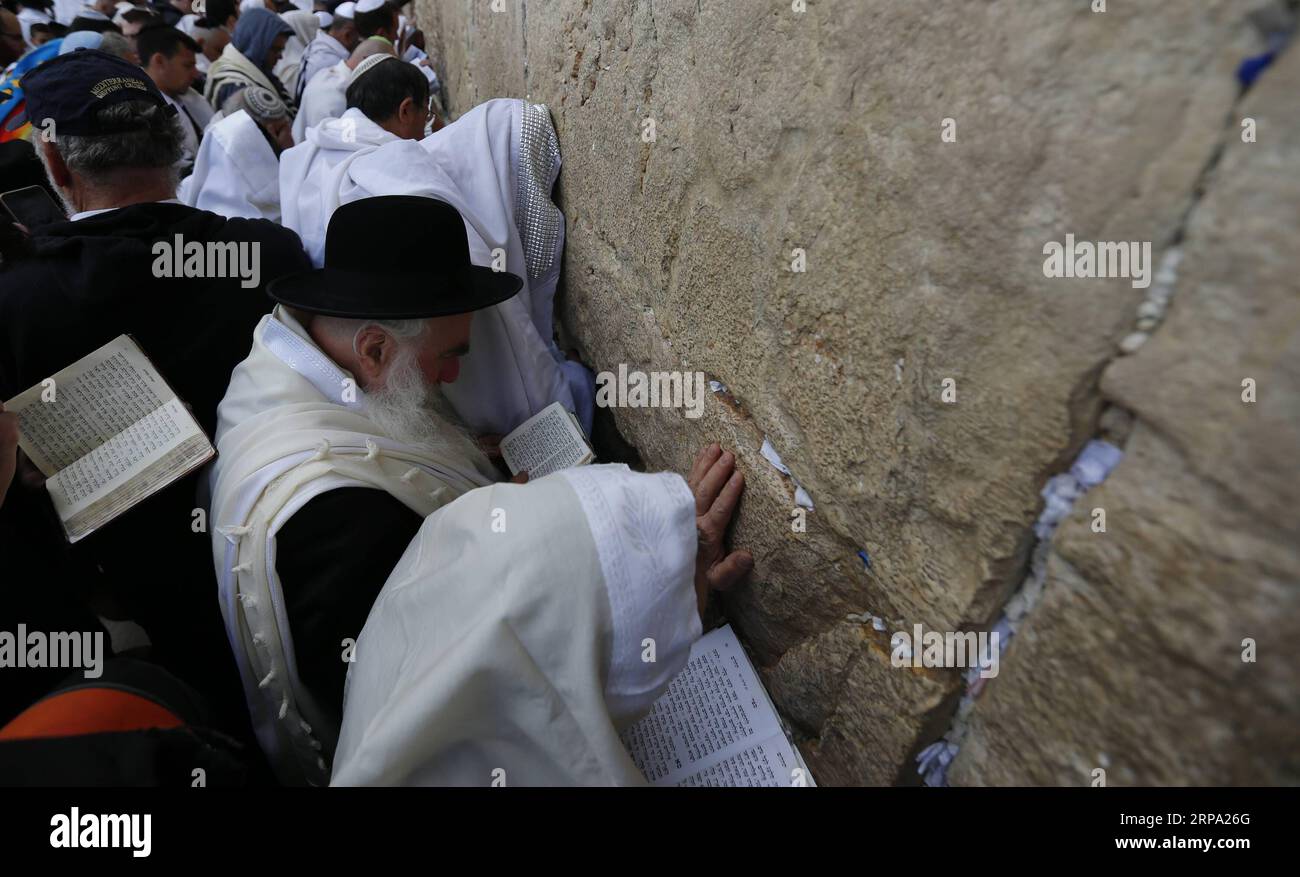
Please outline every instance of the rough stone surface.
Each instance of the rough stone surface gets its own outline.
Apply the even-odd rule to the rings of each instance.
[[[417,15],[436,51],[452,113],[497,96],[524,96],[550,106],[565,161],[558,192],[569,230],[560,316],[565,337],[595,369],[696,369],[728,385],[734,399],[712,398],[699,421],[665,409],[617,409],[617,426],[651,468],[685,471],[693,451],[713,438],[737,450],[749,482],[733,540],[756,552],[756,578],[726,605],[822,783],[911,782],[910,757],[947,727],[959,686],[957,674],[894,669],[887,660],[888,638],[844,618],[864,610],[886,618],[890,629],[966,629],[991,624],[1024,571],[1042,484],[1094,434],[1101,407],[1098,379],[1132,325],[1142,293],[1125,280],[1047,279],[1042,272],[1044,242],[1064,239],[1153,241],[1156,259],[1180,231],[1202,173],[1223,138],[1237,92],[1231,71],[1257,44],[1234,0],[1117,4],[1101,15],[1066,0],[810,2],[801,14],[787,3],[696,0],[416,0]],[[805,534],[791,531],[794,486],[757,453],[766,434],[815,503]],[[806,250],[807,271],[791,271],[794,248]],[[955,123],[956,143],[940,139],[948,118]],[[1051,704],[1039,704],[1043,724],[1055,722]],[[957,401],[942,400],[948,378]]]
[[[1240,116],[1255,118],[1261,133],[1256,144],[1233,138],[1189,219],[1183,264],[1167,320],[1141,352],[1115,362],[1103,375],[1102,391],[1137,416],[1124,462],[1057,534],[1044,597],[976,710],[970,733],[950,775],[953,782],[1087,784],[1095,767],[1105,767],[1109,784],[1300,784],[1300,699],[1296,694],[1300,660],[1300,492],[1295,459],[1300,443],[1300,253],[1295,246],[1300,207],[1300,54],[1292,49],[1244,99]],[[1107,532],[1092,533],[1090,509],[1106,509]],[[1255,380],[1256,402],[1243,402],[1243,379]],[[1243,640],[1255,642],[1256,661],[1243,661]]]

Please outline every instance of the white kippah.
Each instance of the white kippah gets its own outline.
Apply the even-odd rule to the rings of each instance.
[[[339,18],[351,20],[355,15],[355,8],[356,4],[351,0],[347,2],[341,3],[334,9],[333,14],[334,18]]]
[[[386,5],[385,0],[356,0],[356,12],[361,13],[368,13],[379,9]]]
[[[364,74],[386,60],[400,60],[395,56],[384,52],[380,52],[369,56],[362,60],[352,72],[345,87],[349,88]]]
[[[323,11],[316,11],[315,15],[318,21],[319,28],[322,30],[328,29],[333,23],[333,17],[330,13]]]

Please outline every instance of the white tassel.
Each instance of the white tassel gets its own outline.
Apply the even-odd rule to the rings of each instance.
[[[281,720],[285,719],[289,706],[289,701],[287,695],[286,695],[281,704],[278,716]]]
[[[273,668],[258,684],[259,689],[266,689],[275,678],[275,671]]]
[[[309,458],[308,462],[318,461],[330,456],[331,446],[327,439],[322,438],[313,456]]]
[[[225,537],[231,545],[237,545],[240,538],[252,530],[250,526],[227,526],[217,528],[218,532]]]
[[[312,732],[311,726],[304,720],[300,719],[300,726],[304,733],[310,735]]]
[[[253,595],[240,593],[237,597],[244,609],[256,608],[258,604],[256,599]]]
[[[409,484],[421,470],[417,467],[412,467],[403,474],[400,479],[404,483]]]
[[[373,461],[378,458],[380,450],[377,444],[368,438],[365,443],[367,451],[365,457],[365,461]]]
[[[321,771],[327,771],[327,767],[326,763],[322,757],[318,757],[317,762],[318,766]]]
[[[230,573],[236,575],[243,572],[247,572],[251,570],[251,561],[249,561],[231,568]]]

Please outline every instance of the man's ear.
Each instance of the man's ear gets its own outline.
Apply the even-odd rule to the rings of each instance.
[[[416,109],[416,105],[412,97],[408,97],[403,99],[398,109],[398,117],[401,122],[405,123],[413,119]]]
[[[40,145],[45,157],[51,181],[57,189],[71,188],[71,173],[52,141],[41,140]]]
[[[387,371],[397,353],[397,345],[388,333],[378,326],[370,325],[363,328],[356,337],[355,344],[357,359],[358,377],[363,387],[372,387],[378,384],[379,380]]]

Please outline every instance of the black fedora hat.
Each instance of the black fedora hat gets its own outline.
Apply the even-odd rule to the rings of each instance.
[[[295,273],[270,282],[267,293],[277,302],[304,311],[338,317],[368,319],[419,319],[467,313],[497,304],[516,294],[524,283],[519,276],[471,264],[465,223],[456,208],[441,200],[418,196],[378,196],[351,202],[334,211],[327,229],[323,268]],[[392,268],[384,257],[394,253],[412,262],[410,269]]]

